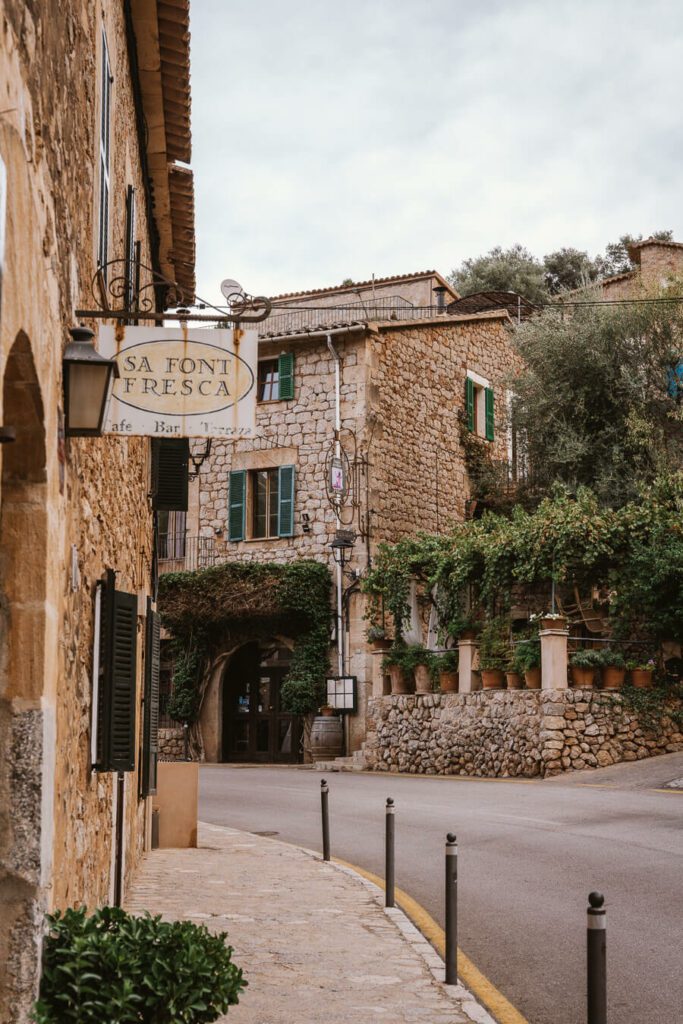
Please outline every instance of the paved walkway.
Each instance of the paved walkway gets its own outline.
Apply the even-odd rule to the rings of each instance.
[[[125,904],[129,911],[160,913],[167,919],[189,919],[228,932],[236,963],[242,968],[249,983],[239,1002],[222,1021],[231,1024],[367,1024],[371,1021],[405,1024],[493,1024],[492,1019],[462,986],[443,986],[443,962],[399,910],[384,911],[382,891],[355,874],[294,846],[230,829],[203,824],[199,832],[198,850],[159,850],[147,855]]]

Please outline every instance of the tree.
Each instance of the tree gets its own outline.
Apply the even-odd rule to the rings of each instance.
[[[517,292],[533,303],[541,303],[547,301],[547,293],[544,276],[544,266],[525,248],[519,243],[505,250],[498,246],[485,255],[464,260],[450,275],[449,281],[462,296],[480,291],[497,290]]]
[[[514,381],[513,418],[518,438],[523,438],[534,484],[544,490],[558,480],[574,491],[581,485],[591,487],[604,505],[620,505],[635,495],[643,483],[654,479],[658,472],[676,469],[681,463],[683,428],[676,389],[671,389],[671,368],[678,365],[683,313],[677,304],[644,303],[625,307],[577,307],[570,313],[548,308],[515,330],[515,344],[525,367]]]
[[[598,271],[595,264],[585,251],[581,251],[571,247],[564,247],[545,256],[543,262],[545,270],[545,285],[550,295],[557,295],[563,291],[575,289],[586,286],[596,279]]]

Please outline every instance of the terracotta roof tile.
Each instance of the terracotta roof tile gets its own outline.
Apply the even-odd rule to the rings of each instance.
[[[434,270],[425,271],[372,279],[364,281],[355,281],[350,285],[342,284],[325,288],[312,289],[280,294],[270,298],[273,302],[297,297],[327,294],[337,292],[352,292],[358,288],[372,287],[372,285],[383,285],[396,282],[418,280],[430,277],[437,277],[451,291],[456,294],[455,290],[443,278],[441,274]]]

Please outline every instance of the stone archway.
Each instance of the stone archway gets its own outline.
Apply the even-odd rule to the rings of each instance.
[[[38,978],[44,889],[49,861],[49,837],[45,835],[45,808],[51,805],[52,793],[45,790],[43,775],[47,732],[43,704],[46,609],[46,563],[48,530],[44,409],[29,339],[20,332],[9,352],[2,381],[2,424],[16,428],[16,441],[1,446],[2,469],[0,491],[0,1006],[11,1007],[12,1021],[27,1021]]]

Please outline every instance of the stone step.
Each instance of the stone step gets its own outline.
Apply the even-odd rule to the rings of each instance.
[[[341,772],[360,771],[364,769],[365,765],[364,759],[360,763],[354,754],[350,756],[338,757],[328,761],[318,761],[314,762],[313,767],[316,771],[325,772]]]

